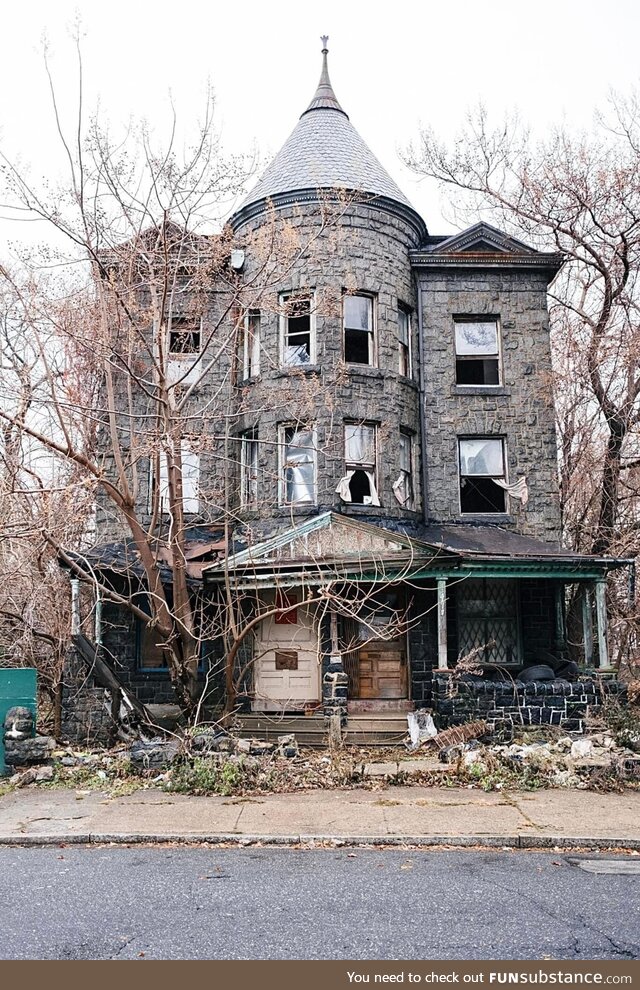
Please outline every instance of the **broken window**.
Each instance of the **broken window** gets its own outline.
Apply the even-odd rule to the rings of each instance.
[[[506,503],[504,486],[506,482],[505,471],[504,440],[500,438],[470,438],[459,440],[460,496],[461,513],[502,513],[506,511]]]
[[[260,310],[250,310],[245,314],[242,338],[242,349],[240,357],[244,380],[257,376],[260,372],[260,339],[261,319]]]
[[[313,308],[312,303],[314,298],[309,294],[297,294],[281,297],[281,304],[283,308],[283,314],[281,318],[282,334],[282,364],[286,366],[303,366],[315,362],[315,332]]]
[[[345,450],[345,472],[336,489],[342,500],[349,503],[380,506],[376,485],[376,424],[363,424],[347,423],[344,428]]]
[[[500,381],[498,324],[497,320],[477,319],[466,318],[455,320],[456,367],[456,384],[461,385],[498,385]]]
[[[192,450],[186,440],[181,442],[181,458],[182,470],[181,474],[183,511],[187,513],[197,513],[200,507],[198,494],[199,488],[200,460],[198,454]],[[161,512],[170,512],[169,476],[166,452],[162,451],[159,458],[160,466],[159,476],[157,480],[158,492]]]
[[[240,458],[240,500],[242,508],[256,508],[258,498],[258,444],[257,431],[253,429],[241,435],[240,441],[241,445]]]
[[[398,334],[399,346],[399,374],[406,377],[411,377],[412,372],[411,361],[411,318],[410,311],[399,303],[398,315],[399,321],[399,330]]]
[[[315,504],[317,487],[316,476],[316,437],[313,429],[290,426],[281,428],[280,450],[281,454],[281,471],[280,504]]]
[[[201,349],[201,317],[172,316],[169,321],[169,352],[172,356],[189,355],[199,354]]]
[[[364,295],[344,295],[343,301],[344,351],[344,358],[347,363],[370,365],[374,364],[374,348],[373,297]]]
[[[519,643],[519,621],[516,582],[511,580],[467,579],[458,584],[456,591],[458,626],[458,657],[471,656],[481,662],[504,665],[518,663],[520,654]]]
[[[393,486],[393,490],[396,498],[402,506],[409,509],[413,508],[413,480],[412,457],[412,436],[406,432],[401,431],[399,437],[399,450],[400,472],[399,476]]]

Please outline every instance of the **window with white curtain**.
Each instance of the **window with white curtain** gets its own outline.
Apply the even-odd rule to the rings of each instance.
[[[372,296],[346,294],[343,299],[344,357],[346,363],[351,364],[375,365],[374,329],[374,301]]]
[[[280,487],[279,500],[281,505],[315,504],[317,500],[317,450],[315,428],[300,426],[282,426],[280,430]]]
[[[372,505],[380,506],[377,490],[376,477],[376,425],[371,423],[346,423],[344,427],[344,443],[345,473],[338,485],[337,491],[343,501],[354,504]]]

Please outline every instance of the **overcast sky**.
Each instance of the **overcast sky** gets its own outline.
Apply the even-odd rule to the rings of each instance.
[[[42,60],[42,37],[46,34],[53,54],[52,63],[62,107],[71,108],[77,92],[70,26],[78,12],[83,24],[87,106],[100,102],[102,116],[117,125],[141,116],[160,129],[168,118],[168,92],[172,94],[183,122],[198,117],[208,79],[216,92],[218,121],[226,151],[237,152],[257,147],[264,161],[279,149],[312,96],[320,74],[320,34],[329,33],[330,72],[334,88],[351,121],[426,220],[433,234],[449,229],[436,189],[405,170],[397,152],[418,134],[420,124],[431,124],[445,139],[454,134],[467,109],[481,100],[497,118],[515,107],[539,132],[564,118],[573,126],[589,126],[595,106],[604,102],[611,87],[624,91],[638,83],[640,6],[632,0],[539,0],[523,4],[510,0],[458,0],[454,3],[398,0],[386,4],[345,0],[306,3],[289,0],[196,3],[192,0],[111,0],[107,3],[25,0],[5,6],[0,51],[0,143],[14,157],[18,155],[36,177],[49,175],[55,158],[53,122]],[[17,225],[0,222],[2,240],[21,237]]]

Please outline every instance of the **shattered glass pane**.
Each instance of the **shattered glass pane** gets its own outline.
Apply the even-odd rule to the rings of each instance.
[[[501,439],[481,438],[483,439],[467,439],[459,441],[460,461],[460,469],[461,475],[482,475],[492,477],[504,477],[503,443]]]
[[[456,354],[461,356],[468,355],[496,355],[498,351],[498,339],[497,322],[455,322]]]

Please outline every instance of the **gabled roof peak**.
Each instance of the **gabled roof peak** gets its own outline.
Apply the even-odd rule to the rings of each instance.
[[[315,94],[306,110],[302,113],[301,117],[315,110],[330,109],[335,110],[343,114],[349,120],[348,116],[339,103],[335,95],[329,78],[327,57],[328,53],[328,36],[322,36],[322,69],[319,83]]]

